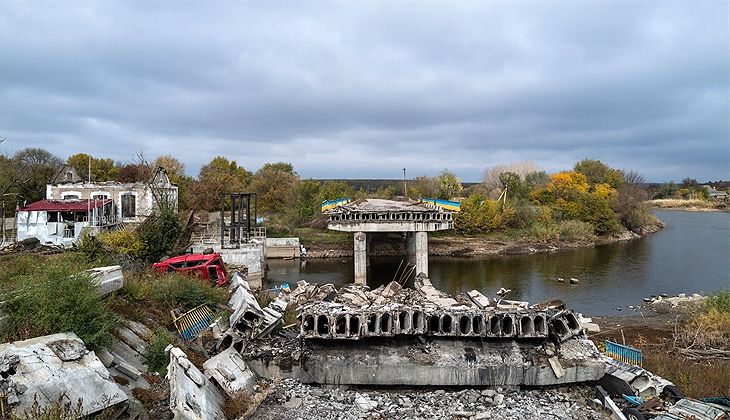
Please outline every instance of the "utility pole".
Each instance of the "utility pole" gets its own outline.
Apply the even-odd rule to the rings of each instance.
[[[408,198],[407,195],[407,190],[406,173],[406,168],[403,168],[403,174],[404,192],[404,197]]]

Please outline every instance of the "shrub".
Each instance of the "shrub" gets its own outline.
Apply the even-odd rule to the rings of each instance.
[[[531,238],[539,242],[547,243],[556,241],[559,239],[560,231],[557,224],[553,223],[547,224],[537,222],[539,223],[535,223],[530,227],[529,234]]]
[[[714,310],[721,313],[726,314],[730,314],[730,291],[726,290],[722,290],[708,296],[705,302],[705,307],[708,312]]]
[[[75,243],[76,247],[86,258],[87,262],[96,263],[99,265],[111,265],[115,263],[109,254],[109,250],[106,249],[104,245],[97,237],[86,234],[84,234],[79,237]]]
[[[228,296],[227,290],[223,288],[215,287],[203,280],[174,273],[166,275],[162,275],[154,279],[154,281],[151,286],[151,297],[154,302],[164,305],[171,309],[182,306],[187,309],[192,309],[200,305],[206,304],[214,308],[217,303],[226,303]]]
[[[594,229],[592,225],[585,222],[574,220],[567,220],[559,223],[559,232],[561,241],[576,242],[591,242],[595,241]]]
[[[168,362],[165,352],[165,348],[170,344],[174,342],[174,338],[163,328],[157,328],[150,342],[147,346],[143,355],[143,363],[148,366],[148,371],[158,372],[162,376],[166,375]]]
[[[176,214],[171,211],[163,211],[161,214],[147,218],[137,229],[136,233],[141,243],[139,257],[147,261],[159,261],[163,256],[168,255],[176,248],[178,240],[182,232],[182,224]]]
[[[133,231],[126,229],[122,230],[112,231],[101,234],[98,237],[99,241],[105,245],[112,247],[131,256],[136,258],[141,255],[142,247],[142,243],[139,237]]]
[[[78,273],[78,269],[68,262],[62,261],[55,261],[41,266],[32,274],[19,276],[16,289],[3,295],[4,302],[1,307],[7,315],[0,331],[4,341],[23,339],[55,333],[74,332],[83,340],[89,349],[94,350],[106,347],[111,343],[112,337],[120,318],[110,310],[97,291],[97,287],[86,273]]]

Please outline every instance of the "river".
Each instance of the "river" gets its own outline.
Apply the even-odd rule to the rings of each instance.
[[[450,293],[475,289],[491,297],[501,286],[513,290],[507,298],[535,303],[552,298],[561,299],[576,310],[592,316],[626,314],[626,306],[643,304],[643,297],[665,293],[670,294],[711,292],[730,289],[730,213],[719,212],[654,211],[666,225],[665,229],[640,239],[594,247],[539,254],[461,258],[451,257],[429,257],[429,276],[435,286]],[[353,263],[351,259],[286,261],[269,259],[267,282],[272,285],[286,282],[293,286],[300,278],[310,282],[344,285],[353,282]],[[393,279],[397,267],[404,257],[390,258],[372,258],[368,275],[370,287],[376,287]],[[565,284],[554,281],[558,277],[580,279],[580,284]],[[623,312],[616,311],[618,307],[624,308]]]

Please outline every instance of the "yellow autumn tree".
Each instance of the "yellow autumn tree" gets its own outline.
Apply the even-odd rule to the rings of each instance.
[[[577,217],[579,212],[579,203],[582,195],[588,192],[590,187],[584,175],[574,171],[562,172],[551,175],[551,182],[543,188],[537,190],[532,193],[533,200],[538,204],[547,205],[551,205],[568,217],[573,218]]]

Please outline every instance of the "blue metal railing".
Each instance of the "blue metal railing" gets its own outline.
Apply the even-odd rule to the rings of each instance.
[[[606,340],[605,342],[606,348],[606,355],[623,362],[640,366],[643,364],[643,351]]]
[[[443,208],[449,210],[456,211],[456,212],[460,211],[460,204],[459,202],[444,200],[425,198],[420,198],[420,201],[434,206]]]
[[[352,200],[349,198],[341,198],[343,199],[333,200],[325,200],[322,202],[321,209],[322,212],[333,208],[342,205],[349,203]]]

